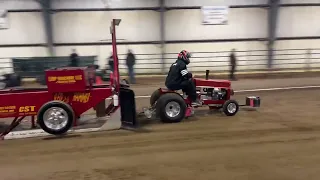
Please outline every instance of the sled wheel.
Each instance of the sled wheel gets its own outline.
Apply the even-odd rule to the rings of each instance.
[[[63,102],[59,101],[52,101],[43,105],[38,112],[38,116],[37,117],[39,125],[44,131],[50,134],[57,135],[61,135],[65,133],[72,127],[75,115],[73,110],[71,106]]]
[[[152,94],[150,98],[150,105],[153,106],[159,98],[161,95],[161,93],[159,89],[155,90]]]
[[[178,94],[174,93],[169,93],[162,95],[159,99],[158,98],[156,110],[157,108],[157,113],[160,117],[161,121],[167,123],[174,123],[182,121],[184,119],[187,107],[185,102],[183,98]]]
[[[237,101],[233,100],[229,100],[224,103],[222,108],[224,113],[228,116],[233,116],[238,112],[239,108],[239,103],[238,105]]]

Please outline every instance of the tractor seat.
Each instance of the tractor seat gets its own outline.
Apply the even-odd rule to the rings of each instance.
[[[129,88],[131,86],[128,84],[120,82],[120,87],[123,88]]]
[[[160,88],[162,92],[177,92],[177,90],[172,90],[165,87],[164,88]]]
[[[129,83],[126,79],[122,79],[120,82],[120,87],[125,88],[129,88],[130,87]]]

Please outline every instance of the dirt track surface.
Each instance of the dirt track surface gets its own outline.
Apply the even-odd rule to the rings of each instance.
[[[320,180],[320,123],[319,119],[320,97],[320,89],[311,90],[297,90],[250,93],[262,97],[262,106],[259,110],[243,109],[234,117],[227,117],[216,111],[198,110],[196,116],[178,124],[144,123],[140,131],[136,132],[121,130],[117,131],[94,133],[61,139],[45,139],[41,138],[20,140],[10,140],[1,142],[0,154],[0,177],[4,180],[102,180],[165,180],[169,179],[198,180],[220,179],[227,180],[299,180],[303,179],[314,180]],[[318,79],[296,80],[296,83],[290,81],[289,85],[315,85],[320,84]],[[272,84],[266,80],[259,83],[266,86],[277,87],[289,82],[290,80],[276,81]],[[249,89],[255,82],[245,84],[243,80],[233,84],[241,89]],[[148,100],[137,100],[137,107],[147,104]],[[237,94],[236,98],[240,100],[250,94]],[[150,94],[146,91],[141,92],[137,89],[139,95]]]

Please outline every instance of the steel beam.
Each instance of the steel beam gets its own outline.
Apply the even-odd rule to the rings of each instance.
[[[160,38],[161,44],[161,57],[162,69],[162,73],[165,73],[165,16],[164,14],[166,10],[165,7],[165,0],[159,0],[160,12],[160,36],[161,40]]]
[[[45,32],[46,36],[46,43],[48,50],[48,52],[50,56],[54,56],[55,54],[53,43],[54,43],[53,40],[52,20],[51,11],[51,0],[39,0],[37,1],[41,4],[42,10],[42,15],[44,23]]]
[[[272,66],[274,55],[274,44],[276,40],[277,36],[276,35],[277,22],[279,9],[281,0],[269,0],[268,19],[268,41],[267,45],[268,51],[268,67],[269,69],[273,67]]]

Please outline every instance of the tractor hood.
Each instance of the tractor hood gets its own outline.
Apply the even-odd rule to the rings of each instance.
[[[208,80],[199,78],[195,78],[196,85],[197,87],[200,86],[218,87],[231,87],[231,82],[228,80],[224,80],[210,79]]]

